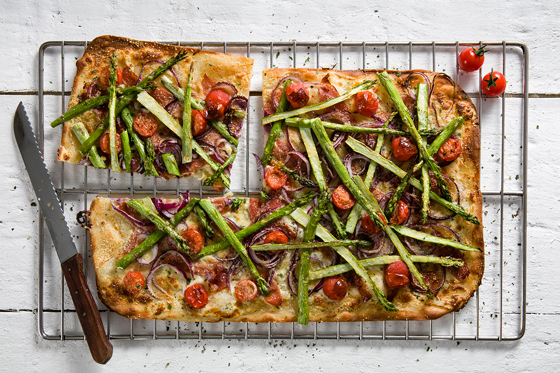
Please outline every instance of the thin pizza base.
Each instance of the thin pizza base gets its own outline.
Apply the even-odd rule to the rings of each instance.
[[[143,66],[146,62],[158,60],[165,61],[175,56],[181,51],[188,51],[188,56],[173,67],[182,88],[186,87],[191,64],[194,64],[192,80],[192,97],[205,97],[209,89],[207,81],[231,83],[238,90],[238,94],[248,98],[250,81],[252,75],[253,59],[240,56],[212,52],[166,44],[144,41],[140,41],[114,36],[101,36],[94,39],[88,46],[84,54],[76,63],[77,69],[68,106],[69,109],[80,103],[80,98],[87,88],[87,84],[95,80],[101,71],[108,66],[108,62],[114,51],[117,55],[116,64],[120,68],[129,67],[138,77]],[[77,164],[82,160],[82,156],[78,151],[80,144],[71,129],[77,122],[82,122],[91,134],[101,122],[98,116],[91,110],[64,123],[61,145],[58,151],[58,160],[70,163]],[[203,168],[198,168],[190,173],[184,173],[182,177],[194,176],[198,179],[203,180],[215,173],[207,163]],[[153,63],[145,66],[141,76],[144,77],[157,68],[159,64]],[[169,70],[163,75],[175,82],[175,78]],[[155,81],[160,82],[161,77]]]
[[[432,97],[434,107],[429,109],[429,122],[433,124],[436,120],[443,126],[459,115],[464,117],[464,123],[454,134],[462,140],[463,151],[460,157],[449,165],[442,168],[444,173],[456,182],[461,194],[461,206],[482,221],[482,197],[480,187],[480,133],[478,117],[475,106],[460,86],[451,80],[447,75],[425,70],[413,70],[409,71],[387,71],[401,93],[406,94],[404,84],[410,73],[423,73],[435,85]],[[470,275],[462,282],[453,276],[448,275],[445,284],[433,299],[412,291],[408,288],[400,289],[392,301],[399,310],[398,312],[387,312],[374,302],[362,303],[360,295],[351,287],[349,293],[342,303],[347,303],[346,307],[339,308],[320,319],[324,321],[346,321],[407,319],[414,320],[435,319],[464,306],[479,286],[484,273],[484,253],[462,252],[466,263],[470,270]],[[389,96],[379,82],[376,74],[385,70],[354,70],[344,71],[328,69],[269,69],[263,71],[263,103],[265,110],[271,111],[269,103],[274,89],[282,78],[289,76],[299,78],[306,83],[328,83],[335,87],[340,94],[367,80],[377,81],[371,89],[378,97],[380,102],[378,112],[390,113],[396,111]],[[462,242],[484,249],[483,227],[472,224],[456,216],[442,223],[459,234]],[[387,289],[382,278],[383,267],[369,267],[368,271],[379,287],[387,293]],[[312,315],[318,312],[324,313],[322,304],[328,303],[316,296],[310,306]],[[320,101],[319,95],[310,87],[310,105]],[[356,112],[354,98],[344,101],[350,112]],[[372,119],[358,116],[353,116],[358,125]],[[391,149],[390,137],[386,136],[384,149]],[[279,139],[286,142],[286,134],[284,130]],[[338,149],[339,156],[343,158],[345,154]],[[384,155],[388,156],[389,151],[385,150]]]

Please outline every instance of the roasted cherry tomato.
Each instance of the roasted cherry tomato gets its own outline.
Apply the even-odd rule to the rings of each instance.
[[[187,303],[193,308],[198,309],[202,308],[207,305],[208,301],[208,294],[206,290],[202,284],[198,283],[187,288],[184,293],[184,298]]]
[[[158,86],[157,88],[153,90],[147,91],[161,106],[165,108],[166,106],[175,100],[175,96],[165,88]]]
[[[286,97],[288,101],[289,101],[293,108],[299,108],[304,106],[308,103],[309,99],[309,94],[307,89],[305,85],[301,83],[290,83],[286,89]]]
[[[282,231],[278,230],[270,232],[266,235],[264,243],[267,244],[284,244],[288,243],[288,237]]]
[[[110,155],[111,151],[110,150],[110,142],[109,133],[105,133],[101,138],[100,143],[100,147],[102,151],[103,152]],[[116,137],[116,143],[117,153],[120,153],[122,149],[122,144],[121,139],[119,134],[117,132]]]
[[[506,80],[503,74],[499,72],[494,72],[492,68],[491,72],[485,75],[481,83],[483,92],[488,96],[497,96],[501,94],[505,91],[507,85]]]
[[[192,120],[191,127],[192,125],[191,131],[193,136],[197,136],[201,135],[206,131],[207,127],[207,123],[205,115],[203,111],[196,110],[192,110],[191,115]]]
[[[125,85],[130,86],[134,86],[136,85],[138,81],[138,77],[129,67],[125,67],[122,72],[122,79]]]
[[[287,176],[283,171],[276,167],[272,166],[267,168],[265,172],[265,181],[269,187],[276,190],[282,188],[286,184],[287,180]]]
[[[109,67],[105,67],[107,68],[103,69],[99,76],[99,80],[100,82],[103,86],[108,88],[110,84],[109,80],[110,78],[110,71]],[[121,69],[117,67],[116,70],[116,84],[117,86],[121,84],[122,82],[123,77]]]
[[[339,276],[333,276],[326,279],[323,285],[323,291],[326,297],[332,300],[338,301],[343,299],[347,293],[347,283],[343,277]]]
[[[379,99],[375,95],[375,94],[370,91],[361,91],[356,94],[356,109],[359,114],[368,117],[374,115],[378,108],[379,103]]]
[[[238,300],[242,302],[248,301],[252,300],[256,298],[258,294],[258,290],[256,284],[251,279],[245,279],[238,282],[235,287],[235,294]]]
[[[369,234],[375,234],[381,231],[381,229],[376,226],[373,222],[371,218],[368,214],[367,214],[362,217],[361,225],[362,229],[368,233]],[[378,213],[379,218],[384,221],[386,221],[385,220],[384,216],[380,213]]]
[[[268,303],[275,306],[279,306],[282,304],[283,300],[280,291],[280,289],[276,281],[273,280],[269,288],[270,295],[266,297],[264,297],[264,300]]]
[[[135,118],[133,124],[134,129],[143,137],[149,137],[155,134],[157,130],[158,126],[158,122],[156,118],[153,114],[149,113],[139,113]]]
[[[386,265],[385,270],[385,275],[384,275],[387,286],[393,288],[401,288],[407,286],[409,283],[409,269],[403,261],[397,261],[390,264]]]
[[[393,139],[391,144],[394,157],[399,161],[402,162],[408,161],[416,156],[418,152],[416,145],[408,138],[403,136],[398,136]]]
[[[203,248],[204,244],[204,239],[201,233],[197,229],[191,228],[182,232],[181,235],[187,242],[191,250],[190,254],[193,255],[198,253]]]
[[[461,154],[462,150],[462,145],[460,140],[456,138],[449,138],[439,149],[437,153],[433,157],[439,162],[451,162],[458,158]]]
[[[229,103],[230,99],[229,95],[220,89],[216,89],[209,92],[206,98],[206,107],[208,111],[208,118],[213,119],[219,119],[223,117],[226,109]]]
[[[459,67],[463,70],[467,72],[472,72],[478,70],[483,64],[485,59],[484,54],[487,50],[483,49],[487,46],[483,46],[478,49],[472,47],[465,49],[460,53],[458,57],[458,61]]]
[[[390,218],[390,222],[395,225],[400,225],[404,223],[408,219],[410,215],[410,211],[408,205],[401,200],[399,200],[395,209],[393,216]]]
[[[332,194],[332,201],[335,206],[339,208],[344,210],[352,208],[355,204],[355,200],[351,193],[347,189],[343,184],[340,184]]]
[[[134,271],[129,271],[123,279],[123,283],[126,289],[129,293],[134,294],[140,292],[144,285],[144,276],[140,272]]]

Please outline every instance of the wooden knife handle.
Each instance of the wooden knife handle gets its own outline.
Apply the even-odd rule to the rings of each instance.
[[[95,361],[100,364],[105,364],[111,359],[113,351],[113,347],[108,339],[103,326],[99,311],[89,290],[83,271],[83,260],[81,254],[79,253],[62,263],[62,268],[81,325],[92,356]]]

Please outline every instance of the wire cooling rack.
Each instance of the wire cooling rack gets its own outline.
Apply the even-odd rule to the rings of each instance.
[[[232,175],[232,192],[241,195],[257,195],[261,184],[251,153],[262,154],[264,137],[260,124],[262,114],[261,89],[261,70],[271,67],[333,67],[339,69],[429,69],[446,73],[456,80],[473,100],[479,112],[481,132],[481,181],[486,260],[484,278],[478,291],[463,309],[433,321],[402,321],[327,323],[312,323],[304,327],[295,323],[281,324],[259,323],[201,323],[126,319],[108,310],[97,300],[109,339],[310,339],[489,340],[498,341],[519,339],[524,335],[526,319],[527,191],[528,67],[528,50],[525,45],[513,42],[438,43],[390,42],[179,42],[169,43],[255,58],[254,73],[250,93],[248,115]],[[215,191],[192,181],[171,181],[157,180],[152,177],[133,176],[56,162],[56,149],[60,141],[60,128],[50,129],[49,123],[65,111],[75,72],[75,61],[83,54],[88,41],[53,41],[44,43],[39,49],[38,138],[76,243],[86,261],[84,270],[90,287],[95,289],[95,278],[89,250],[89,236],[75,221],[76,212],[87,209],[94,196],[113,196],[177,195],[185,190],[204,196],[217,195]],[[41,222],[38,226],[39,243],[38,294],[38,332],[46,340],[84,339],[47,230]],[[485,44],[489,49],[483,69],[477,73],[462,73],[457,66],[457,54],[469,45],[481,46]],[[495,98],[485,97],[480,90],[480,80],[492,68],[503,72],[508,79],[508,87],[505,94]]]

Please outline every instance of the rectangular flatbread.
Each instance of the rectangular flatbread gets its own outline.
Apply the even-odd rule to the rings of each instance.
[[[143,142],[152,141],[155,151],[153,163],[159,175],[166,178],[175,177],[167,171],[161,155],[169,153],[175,156],[181,177],[194,177],[204,181],[213,174],[216,168],[236,152],[236,145],[231,143],[239,139],[246,111],[250,80],[252,75],[253,60],[245,57],[152,42],[139,41],[113,36],[100,36],[89,44],[84,54],[76,63],[77,69],[68,106],[69,110],[89,99],[107,95],[110,60],[114,53],[116,57],[118,98],[123,98],[118,94],[127,88],[133,87],[166,62],[180,53],[185,53],[185,57],[157,78],[154,85],[146,91],[181,127],[183,116],[183,100],[180,94],[186,89],[189,75],[192,66],[192,98],[204,106],[199,110],[192,109],[192,135],[211,160],[211,165],[194,151],[192,162],[182,163],[180,154],[182,139],[156,116],[149,114],[145,107],[135,99],[128,107],[134,120],[132,131],[138,133]],[[79,151],[80,143],[71,128],[79,122],[84,124],[89,134],[93,133],[108,115],[108,105],[105,103],[64,122],[61,145],[58,151],[58,160],[75,164],[88,162],[88,155],[82,155]],[[133,158],[132,163],[133,172],[146,173],[145,161],[131,142]],[[108,167],[110,155],[103,151],[103,137],[95,143],[103,161]],[[127,129],[122,117],[118,114],[116,118],[117,134]],[[162,84],[163,79],[174,86],[175,94]],[[223,181],[218,178],[215,186],[223,189]],[[218,97],[222,101],[208,100],[208,94]],[[224,130],[230,135],[229,139],[224,138]],[[219,125],[222,132],[217,130],[215,124]],[[119,156],[122,168],[122,152]]]

